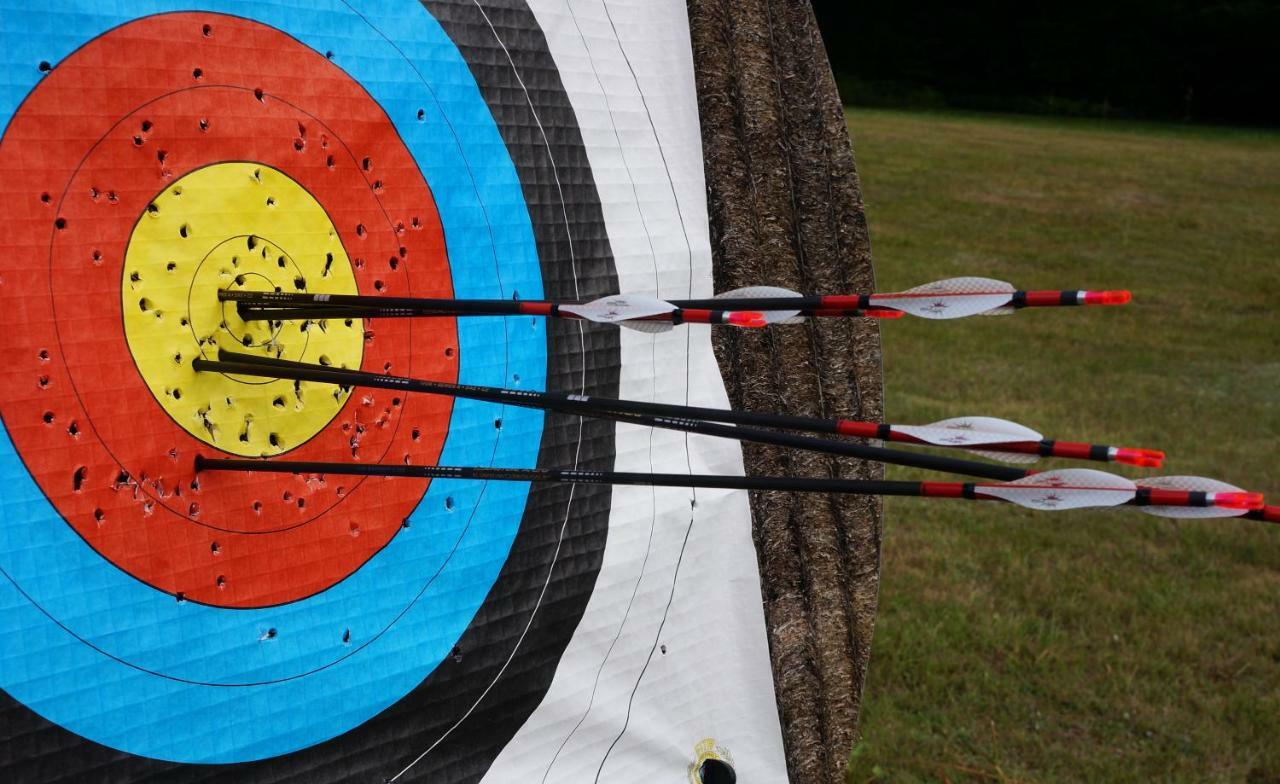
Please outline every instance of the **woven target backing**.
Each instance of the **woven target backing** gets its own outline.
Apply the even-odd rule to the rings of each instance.
[[[858,179],[842,108],[809,0],[689,0],[702,127],[717,291],[766,282],[807,292],[874,290],[870,243]],[[760,562],[770,647],[791,780],[841,783],[856,728],[878,596],[881,524],[880,505],[874,500],[826,499],[802,503],[787,493],[754,493],[752,499],[754,535]],[[879,330],[872,321],[811,320],[803,329],[718,332],[716,350],[734,407],[878,421],[883,411]],[[881,467],[828,456],[788,453],[771,446],[745,446],[747,473],[878,478]]]

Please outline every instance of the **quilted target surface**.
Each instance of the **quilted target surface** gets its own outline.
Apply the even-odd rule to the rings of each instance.
[[[218,288],[437,297],[593,299],[630,284],[634,242],[644,236],[654,261],[650,294],[664,285],[637,171],[629,162],[606,74],[589,90],[567,75],[559,35],[611,19],[607,5],[444,0],[381,2],[57,2],[39,9],[6,0],[0,4],[0,196],[4,225],[0,269],[0,706],[3,776],[13,781],[478,780],[537,774],[558,781],[572,759],[603,769],[609,742],[574,755],[605,709],[632,712],[634,699],[597,707],[610,685],[606,671],[648,591],[672,593],[684,550],[654,557],[655,543],[688,541],[692,519],[658,535],[664,513],[688,518],[688,492],[637,499],[605,487],[193,472],[196,454],[330,461],[610,469],[640,448],[610,424],[472,401],[193,372],[191,361],[222,349],[462,383],[631,397],[659,368],[629,370],[638,347],[686,362],[670,393],[688,400],[689,374],[715,372],[690,360],[690,338],[621,336],[611,328],[524,318],[247,322],[215,297]],[[562,724],[554,685],[576,675],[595,688],[559,733],[564,760],[510,761],[523,736]],[[618,169],[592,140],[606,119],[632,193],[616,191]],[[680,40],[682,5],[654,10],[658,34]],[[612,204],[621,200],[641,211],[641,236],[628,236]],[[763,633],[749,617],[753,678],[761,677]],[[642,637],[655,640],[670,611],[652,607]],[[651,558],[672,568],[660,585],[642,585]],[[628,669],[616,686],[638,685],[655,653]],[[674,270],[692,291],[695,254],[685,233],[687,271]],[[603,114],[585,114],[585,94],[605,101]],[[642,571],[619,577],[609,555]],[[733,516],[745,519],[740,497],[724,496]],[[648,526],[648,545],[639,549],[632,533]]]

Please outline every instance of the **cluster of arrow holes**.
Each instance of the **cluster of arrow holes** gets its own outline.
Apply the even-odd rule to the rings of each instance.
[[[76,469],[72,476],[73,491],[80,492],[87,477],[87,467],[81,466]],[[95,249],[90,253],[94,266],[100,266],[104,260],[101,250]],[[100,508],[95,508],[93,515],[99,526],[106,520],[106,513]],[[63,230],[69,225],[65,217],[58,216],[54,223],[57,230]],[[42,374],[38,379],[38,388],[47,389],[51,383],[48,376]],[[208,118],[199,118],[198,125],[200,132],[208,132],[210,125]],[[372,158],[366,157],[361,160],[361,168],[366,172],[372,171]],[[190,225],[184,223],[178,230],[182,238],[189,238],[191,231]],[[52,411],[46,411],[42,418],[46,425],[52,425],[56,418]],[[276,628],[269,628],[262,636],[263,640],[273,639],[279,634]],[[202,36],[208,38],[213,36],[213,26],[205,23],[202,27]],[[46,192],[40,195],[41,202],[47,206],[52,206],[52,195]],[[43,74],[53,70],[49,61],[40,61],[39,69]],[[211,555],[220,556],[221,546],[215,541],[210,544]],[[67,430],[73,438],[79,435],[78,425],[73,421]],[[203,68],[197,67],[192,70],[192,77],[198,80],[204,77]],[[352,537],[358,537],[360,532],[359,524],[351,523],[349,529]],[[150,310],[152,304],[143,297],[138,304],[144,312]],[[260,86],[254,89],[255,99],[264,101],[265,92]],[[445,508],[451,512],[456,506],[453,497],[446,497]],[[165,163],[168,152],[159,149],[156,156],[159,163]],[[147,206],[148,214],[158,216],[159,206],[153,203]],[[226,576],[218,575],[215,582],[219,589],[225,588]],[[153,127],[151,121],[142,121],[141,130],[144,135]],[[343,644],[350,644],[351,629],[345,629],[342,638]],[[136,146],[142,146],[146,141],[145,136],[135,135],[133,139]],[[188,510],[193,517],[199,514],[199,504],[192,503]],[[399,257],[389,258],[389,265],[392,270],[398,269]],[[326,161],[327,168],[335,168],[336,162],[333,155],[328,155]],[[414,216],[410,223],[414,230],[421,228],[420,218]],[[262,502],[256,501],[252,505],[253,512],[261,514]],[[417,442],[421,437],[421,429],[413,428],[412,439]],[[295,147],[300,153],[305,145],[301,137],[295,141]],[[418,109],[417,116],[418,121],[426,121],[425,109]],[[41,350],[39,356],[41,361],[49,361],[49,351]],[[116,203],[119,197],[112,191],[107,194],[109,202]],[[364,237],[367,229],[361,223],[357,228],[357,235]],[[382,190],[383,185],[380,179],[371,185],[376,192]],[[445,347],[445,357],[454,357],[454,347]],[[305,508],[305,498],[300,497],[295,500],[299,508]],[[401,246],[398,251],[401,259],[407,256],[407,248]],[[131,282],[140,282],[140,274],[136,272],[131,274]],[[386,286],[381,280],[377,280],[374,287],[380,291]],[[179,591],[175,596],[180,603],[185,601],[185,594]],[[90,195],[95,201],[101,194],[95,187]],[[181,397],[181,390],[174,388],[171,393],[176,399]],[[461,650],[456,648],[452,653],[455,658],[461,659]],[[275,206],[274,197],[267,197],[267,206]],[[272,445],[278,445],[278,436],[271,434]],[[177,267],[171,261],[167,267],[172,273]],[[325,57],[332,60],[335,54],[328,50]],[[501,429],[502,423],[498,418],[494,427]],[[283,498],[287,503],[291,494],[286,492]],[[276,399],[277,408],[282,404],[282,399]],[[392,405],[400,404],[397,398]]]

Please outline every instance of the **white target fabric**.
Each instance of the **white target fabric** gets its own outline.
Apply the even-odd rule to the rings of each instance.
[[[485,782],[686,782],[697,744],[708,738],[731,754],[742,781],[785,782],[786,775],[746,493],[619,486],[614,491],[608,543],[595,592],[544,701],[496,761]],[[668,299],[710,297],[713,293],[700,131],[686,5],[680,0],[531,0],[530,4],[545,34],[577,116],[601,198],[622,292]],[[694,325],[655,335],[623,330],[620,397],[704,406],[729,405],[711,346],[709,326]],[[619,425],[616,470],[742,474],[742,455],[737,443]]]

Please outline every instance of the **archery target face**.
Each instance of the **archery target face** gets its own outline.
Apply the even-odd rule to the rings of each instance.
[[[590,300],[619,292],[674,298],[712,294],[700,138],[685,6],[680,0],[262,0],[59,2],[46,9],[0,0],[0,393],[0,778],[16,781],[78,780],[223,782],[679,780],[711,745],[758,781],[785,777],[745,494],[667,489],[191,472],[195,455],[420,464],[741,473],[736,444],[492,404],[193,372],[190,362],[223,349],[463,383],[707,406],[728,405],[705,327],[642,336],[603,326],[527,317],[250,323],[215,298],[216,288],[472,298]]]
[[[361,20],[345,5],[301,11],[227,2],[220,12],[168,12],[132,19],[84,13],[56,14],[63,28],[42,42],[54,63],[11,58],[9,82],[30,87],[7,95],[1,165],[8,230],[0,267],[4,506],[5,627],[26,629],[21,645],[6,647],[0,686],[47,720],[104,746],[144,757],[182,762],[239,762],[285,754],[348,732],[406,696],[444,661],[461,657],[457,644],[494,586],[522,522],[528,486],[193,472],[196,453],[341,461],[533,466],[544,422],[541,413],[440,398],[193,372],[190,361],[224,349],[443,380],[539,388],[546,384],[546,335],[533,320],[244,322],[215,296],[218,288],[440,297],[540,297],[542,288],[535,237],[515,164],[460,52],[435,20],[414,6],[407,40],[393,43],[369,26],[352,40],[325,40],[338,21],[344,29]],[[166,732],[139,732],[139,712]]]

